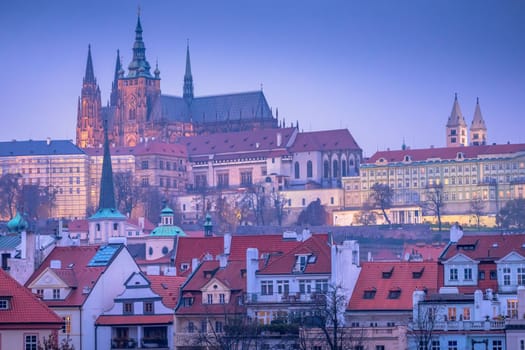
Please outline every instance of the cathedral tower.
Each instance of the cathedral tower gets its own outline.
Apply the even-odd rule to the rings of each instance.
[[[188,105],[191,104],[192,101],[194,97],[193,90],[193,80],[191,70],[190,56],[189,49],[189,44],[187,45],[186,62],[186,66],[184,78],[183,93],[183,98]]]
[[[120,146],[134,146],[143,140],[158,135],[157,126],[156,122],[160,121],[161,112],[160,89],[160,71],[156,68],[153,76],[150,71],[151,67],[145,56],[145,46],[142,37],[142,27],[139,15],[137,22],[135,33],[135,42],[133,48],[133,58],[128,67],[128,74],[124,77],[124,69],[118,69],[118,96],[115,105],[115,117],[113,133],[115,143]],[[121,61],[117,58],[117,67]]]
[[[447,143],[447,147],[468,146],[467,125],[463,116],[458,102],[457,93],[456,93],[451,113],[448,119],[446,126]]]
[[[479,97],[477,100],[473,119],[471,124],[470,131],[470,138],[471,136],[470,144],[475,146],[480,145],[486,145],[487,141],[487,130],[485,122],[482,116],[479,104]]]
[[[82,148],[98,146],[102,137],[101,112],[101,94],[95,78],[91,54],[91,49],[89,44],[85,75],[83,79],[83,83],[81,91],[81,95],[78,102],[77,114],[76,145]]]

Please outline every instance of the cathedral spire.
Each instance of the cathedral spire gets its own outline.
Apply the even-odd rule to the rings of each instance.
[[[183,95],[184,100],[188,103],[192,103],[191,102],[194,96],[193,93],[193,80],[191,70],[190,54],[189,49],[189,40],[187,44],[186,61],[186,66],[184,78]]]
[[[114,79],[112,83],[112,88],[110,98],[110,105],[112,106],[116,106],[117,102],[118,94],[118,81],[119,77],[121,74],[122,67],[120,59],[120,54],[118,48],[117,50],[117,55],[116,62],[115,66]]]
[[[100,187],[99,206],[99,210],[106,209],[116,209],[115,202],[113,176],[109,144],[107,118],[104,122],[104,148],[102,168],[101,182]]]
[[[470,145],[485,145],[487,141],[486,139],[487,135],[487,128],[484,120],[482,115],[479,103],[479,98],[477,98],[475,110],[473,119],[471,124],[470,131],[471,136]]]
[[[88,47],[88,55],[87,59],[86,68],[84,79],[84,83],[96,83],[93,66],[91,54],[91,48],[89,44]]]
[[[150,65],[146,59],[145,54],[146,49],[143,41],[142,34],[143,32],[140,19],[140,13],[137,19],[137,23],[135,31],[135,42],[133,48],[133,59],[128,68],[129,70],[128,77],[136,77],[140,76],[151,77],[150,69]]]

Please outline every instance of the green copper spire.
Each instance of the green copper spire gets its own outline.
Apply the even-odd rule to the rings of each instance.
[[[108,130],[107,119],[104,122],[104,150],[102,168],[101,182],[100,189],[99,206],[99,210],[104,209],[116,209],[115,202],[113,176],[108,136]]]
[[[91,54],[91,49],[89,44],[88,47],[88,54],[86,68],[84,79],[84,84],[89,83],[96,83],[93,66]]]
[[[152,77],[150,71],[150,65],[147,61],[145,55],[146,48],[142,37],[142,32],[143,32],[140,20],[140,14],[137,20],[137,23],[135,33],[136,33],[135,42],[133,48],[133,59],[128,68],[129,70],[128,77],[137,77],[141,76],[148,77]]]
[[[186,68],[184,77],[183,96],[184,100],[188,103],[190,103],[194,97],[193,92],[193,80],[191,70],[190,56],[189,49],[189,41],[187,45],[186,62]]]

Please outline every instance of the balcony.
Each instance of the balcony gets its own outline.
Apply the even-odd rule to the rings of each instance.
[[[505,320],[490,320],[488,321],[444,321],[436,322],[434,329],[436,330],[451,331],[463,331],[461,330],[470,331],[479,331],[500,330],[505,329]]]
[[[295,293],[284,293],[280,294],[276,293],[270,294],[253,293],[249,293],[245,294],[245,304],[266,303],[296,304],[315,303],[323,303],[325,300],[325,295],[322,293],[313,292],[315,293],[302,293],[299,292]]]

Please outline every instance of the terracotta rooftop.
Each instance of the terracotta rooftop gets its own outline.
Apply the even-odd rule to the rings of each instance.
[[[87,287],[91,288],[98,280],[101,275],[106,269],[108,265],[88,266],[92,260],[97,254],[102,247],[97,245],[92,246],[79,246],[55,247],[29,279],[25,286],[29,288],[38,277],[48,268],[72,288],[70,293],[64,300],[47,300],[45,301],[48,306],[81,306],[85,301],[90,293],[84,293],[84,288]],[[51,261],[60,261],[60,268],[51,268]],[[120,245],[116,250],[112,250],[112,257],[116,256],[122,248]]]
[[[178,142],[186,146],[188,154],[191,159],[201,156],[206,156],[206,160],[209,154],[213,154],[217,156],[223,156],[234,153],[237,154],[242,153],[254,156],[261,156],[267,152],[273,151],[279,149],[285,149],[288,142],[297,131],[297,128],[278,128],[274,129],[263,129],[255,131],[247,131],[223,133],[218,133],[179,138]]]
[[[172,314],[166,315],[102,315],[97,318],[95,325],[116,325],[120,326],[129,325],[145,325],[150,324],[154,325],[163,324],[168,324],[173,323],[174,318]]]
[[[63,323],[62,319],[46,306],[42,301],[32,294],[30,290],[21,285],[0,268],[0,300],[7,300],[8,310],[0,310],[0,329],[60,329]]]
[[[159,155],[174,156],[186,158],[186,147],[183,145],[175,143],[165,143],[157,141],[150,141],[148,142],[140,143],[133,147],[110,147],[111,156],[118,156],[133,155],[137,156],[144,155]],[[90,156],[103,156],[103,147],[97,148],[87,148],[83,150]]]
[[[412,310],[412,295],[415,290],[419,290],[438,291],[438,266],[437,262],[364,262],[348,306],[349,311],[367,311],[394,310],[407,311]]]
[[[447,260],[459,253],[460,253],[474,260],[488,260],[493,261],[501,259],[510,253],[515,252],[525,257],[525,234],[509,234],[481,235],[464,234],[462,238],[456,243],[451,243],[444,251],[440,259],[443,260]]]
[[[518,152],[525,152],[525,144],[502,144],[500,145],[491,145],[473,146],[453,147],[397,150],[381,151],[377,152],[364,162],[366,164],[374,164],[381,159],[385,159],[385,163],[399,162],[403,162],[405,156],[409,156],[412,161],[427,161],[432,159],[449,160],[457,159],[458,153],[462,153],[464,159],[474,159],[482,156],[511,155]]]
[[[162,301],[165,306],[174,309],[178,301],[179,296],[180,288],[185,281],[187,281],[185,277],[176,276],[156,275],[146,275],[147,279],[151,282],[151,288],[154,292],[162,297]]]
[[[308,240],[301,242],[294,248],[287,252],[277,256],[264,267],[259,270],[257,274],[290,274],[294,269],[297,259],[297,255],[308,255],[309,257],[308,261],[302,274],[321,274],[325,273],[329,274],[331,270],[331,257],[330,248],[328,244],[328,234],[318,234],[316,235],[312,235]]]
[[[415,259],[419,258],[424,261],[437,261],[439,257],[443,252],[446,246],[446,244],[442,242],[430,244],[424,243],[405,243],[403,248],[402,259],[406,261],[408,256],[411,259]]]
[[[289,149],[290,152],[326,151],[334,150],[351,149],[356,150],[360,148],[348,129],[335,129],[337,130],[332,130],[308,132],[304,132],[298,133],[294,143]]]

